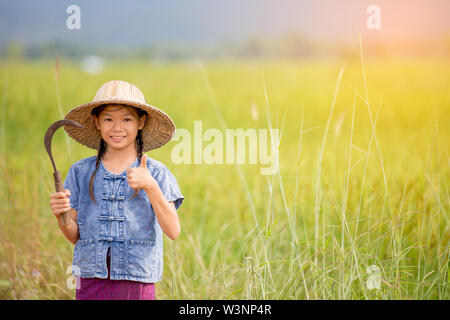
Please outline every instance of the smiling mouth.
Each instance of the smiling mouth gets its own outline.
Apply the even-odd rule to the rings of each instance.
[[[110,136],[110,138],[111,138],[113,142],[120,142],[125,139],[126,136]]]

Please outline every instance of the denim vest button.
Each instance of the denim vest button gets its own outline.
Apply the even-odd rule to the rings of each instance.
[[[109,221],[114,221],[114,217],[112,216],[110,216],[109,219]]]
[[[113,200],[115,200],[115,195],[111,195],[110,199]]]
[[[112,242],[114,239],[110,237],[106,240],[109,242]]]

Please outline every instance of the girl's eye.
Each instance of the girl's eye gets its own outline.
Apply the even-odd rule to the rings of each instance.
[[[123,120],[128,121],[132,121],[132,119],[130,118],[126,118]]]
[[[113,120],[109,118],[105,118],[104,121],[111,121]]]

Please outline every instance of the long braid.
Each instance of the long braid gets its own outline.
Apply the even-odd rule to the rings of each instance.
[[[135,141],[135,145],[137,153],[137,155],[139,163],[139,165],[142,158],[143,152],[143,151],[142,130],[138,130],[138,132]],[[131,199],[138,195],[139,190],[137,189],[135,189],[133,196],[132,195]]]
[[[98,170],[101,159],[103,156],[106,150],[106,146],[107,146],[102,137],[101,139],[96,161],[96,166],[94,171],[90,178],[89,189],[90,196],[93,202],[94,204],[95,202],[94,188],[93,184],[94,178]]]
[[[137,156],[139,160],[139,164],[140,163],[143,153],[143,147],[142,134],[142,130],[138,130],[138,132],[136,138],[136,144]]]

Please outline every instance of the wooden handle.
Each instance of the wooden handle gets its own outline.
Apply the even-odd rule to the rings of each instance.
[[[60,173],[61,172],[57,171],[53,173],[55,184],[55,186],[56,192],[65,192],[61,179]],[[72,223],[72,220],[70,216],[70,212],[68,211],[63,213],[60,216],[61,221],[63,226],[68,225]]]

